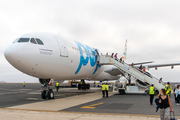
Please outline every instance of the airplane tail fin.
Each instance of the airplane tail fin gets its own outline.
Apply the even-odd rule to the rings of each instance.
[[[124,50],[122,58],[124,60],[126,60],[127,52],[127,41],[126,39]]]

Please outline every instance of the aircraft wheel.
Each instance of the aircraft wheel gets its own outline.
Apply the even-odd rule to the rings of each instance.
[[[46,99],[51,99],[50,96],[50,91],[48,91]]]
[[[125,94],[125,91],[123,90],[119,90],[119,94],[121,95]]]
[[[49,94],[49,99],[54,99],[54,93],[51,88],[50,90],[49,88],[49,92],[48,96]]]
[[[81,84],[78,84],[78,90],[82,89],[81,88]]]
[[[83,89],[87,90],[85,89],[87,89],[87,84],[83,84]]]
[[[87,89],[90,89],[90,84],[87,84]]]
[[[41,94],[41,98],[44,99],[46,99],[46,90],[43,90]]]

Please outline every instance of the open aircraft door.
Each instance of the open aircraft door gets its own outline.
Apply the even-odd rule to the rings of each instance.
[[[58,43],[60,51],[60,56],[63,57],[68,57],[68,50],[66,45],[64,41],[61,37],[55,36],[56,39]]]
[[[94,54],[97,55],[99,57],[100,56],[98,51],[99,50],[95,49],[96,53]]]

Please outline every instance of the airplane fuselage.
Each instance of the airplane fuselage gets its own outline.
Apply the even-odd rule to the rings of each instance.
[[[6,49],[4,53],[6,58],[10,64],[22,72],[31,76],[44,79],[65,80],[71,79],[72,80],[78,79],[99,80],[110,80],[119,79],[119,76],[113,76],[103,71],[106,69],[112,66],[102,66],[98,64],[97,63],[97,54],[96,49],[88,46],[72,39],[67,38],[63,36],[57,34],[45,33],[30,33],[21,36],[16,40]]]

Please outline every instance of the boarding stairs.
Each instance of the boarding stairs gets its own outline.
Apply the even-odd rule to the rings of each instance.
[[[160,91],[160,89],[164,88],[165,86],[159,83],[159,79],[156,78],[151,75],[152,76],[149,76],[144,72],[143,71],[138,69],[138,68],[128,65],[127,63],[118,61],[113,58],[109,57],[111,56],[106,56],[102,55],[100,56],[99,56],[98,60],[98,64],[103,65],[113,65],[117,67],[119,71],[123,73],[124,74],[128,74],[132,76],[138,80],[144,83],[148,83],[149,85],[153,84],[156,89]]]

